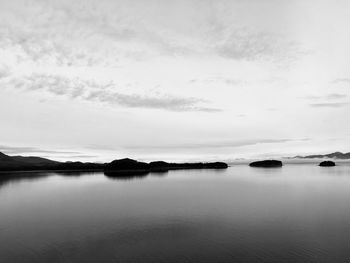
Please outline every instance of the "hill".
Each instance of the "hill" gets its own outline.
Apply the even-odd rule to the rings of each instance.
[[[48,167],[54,166],[60,163],[58,162],[47,159],[39,157],[34,157],[14,156],[10,156],[0,152],[0,170],[17,170],[22,169],[26,170],[30,168],[39,168],[44,166]]]
[[[21,171],[36,170],[103,170],[103,164],[92,163],[72,162],[59,162],[44,158],[32,156],[27,157],[23,156],[10,156],[0,152],[0,171],[18,171],[23,170]]]
[[[300,156],[296,156],[293,158],[310,159],[316,159],[316,158],[320,159],[325,158],[342,159],[350,159],[350,152],[346,153],[338,152],[334,152],[332,153],[321,155],[314,155]]]
[[[100,170],[104,170],[108,172],[127,172],[144,171],[148,172],[153,171],[161,171],[181,169],[217,169],[228,168],[227,164],[222,162],[202,163],[168,163],[163,161],[159,161],[148,163],[141,162],[127,158],[123,159],[115,160],[109,163],[104,164],[98,163],[69,162],[60,162],[38,157],[10,156],[0,152],[0,171],[24,171],[47,170],[61,170],[65,171],[72,170],[70,171],[79,170],[83,171]]]

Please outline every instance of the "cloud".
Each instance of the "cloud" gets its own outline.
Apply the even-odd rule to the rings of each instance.
[[[78,78],[70,78],[59,75],[33,74],[22,78],[16,78],[9,82],[8,84],[16,88],[32,91],[44,91],[61,96],[67,96],[73,99],[80,99],[88,101],[93,101],[131,108],[135,108],[158,109],[170,111],[175,111],[179,112],[184,111],[213,112],[217,112],[221,111],[220,109],[203,106],[200,105],[207,102],[204,100],[192,97],[182,97],[171,95],[152,95],[128,94],[115,91],[117,88],[114,82],[101,83],[91,80],[85,80]]]
[[[199,149],[204,148],[202,149],[209,148],[232,148],[250,146],[260,144],[265,144],[284,143],[294,141],[307,140],[305,139],[298,139],[300,140],[292,139],[254,139],[250,140],[246,140],[234,141],[230,140],[210,141],[198,143],[175,144],[156,145],[130,146],[126,146],[123,148],[132,149]]]
[[[89,155],[82,154],[78,155],[73,155],[57,156],[53,156],[49,155],[45,156],[40,156],[44,158],[49,158],[53,159],[57,158],[57,159],[61,158],[65,158],[67,160],[78,159],[83,158],[81,159],[88,158],[97,158],[100,156],[94,155]]]
[[[212,78],[208,78],[198,79],[200,78],[194,79],[190,79],[188,82],[188,83],[193,84],[224,84],[230,86],[242,86],[247,84],[248,82],[245,78],[244,80],[240,79],[228,78],[216,77],[210,77]]]
[[[343,107],[349,104],[348,102],[345,102],[342,100],[347,98],[347,95],[345,94],[331,93],[329,94],[318,96],[311,95],[306,97],[306,99],[313,101],[317,101],[308,105],[314,108],[338,108]]]
[[[347,98],[347,95],[345,94],[333,93],[332,93],[325,95],[321,96],[317,96],[311,95],[306,97],[307,99],[314,100],[337,100]]]
[[[330,94],[329,94],[324,98],[330,100],[335,100],[342,99],[347,97],[347,95],[345,94],[332,93]]]
[[[172,111],[194,111],[213,112],[217,112],[221,109],[195,106],[203,100],[189,97],[191,98],[168,96],[154,97],[135,94],[123,94],[121,93],[101,90],[99,91],[90,92],[88,96],[84,99],[98,101],[108,103],[114,105],[119,105],[132,108],[137,108],[160,109]]]
[[[70,151],[60,151],[48,150],[44,150],[39,148],[33,147],[18,147],[10,146],[0,145],[0,152],[2,152],[6,154],[12,154],[10,155],[17,154],[28,154],[33,153],[56,154],[81,154],[80,152]]]
[[[228,59],[245,60],[264,60],[268,59],[274,61],[278,61],[295,59],[303,53],[298,43],[287,40],[281,36],[261,31],[255,31],[248,28],[237,28],[223,27],[224,29],[215,41],[214,48],[219,55]]]
[[[10,76],[11,73],[10,72],[9,68],[5,65],[0,65],[0,79],[5,78],[9,76]]]
[[[267,108],[266,110],[271,112],[275,112],[278,111],[278,108],[277,108],[269,107],[271,108]]]
[[[337,84],[340,83],[338,84],[343,83],[350,83],[350,78],[339,78],[335,79],[331,82],[334,84]]]
[[[184,41],[179,41],[174,32],[165,28],[161,22],[157,24],[141,20],[136,14],[142,15],[142,11],[133,9],[139,4],[121,4],[116,1],[101,1],[97,5],[95,1],[85,1],[84,5],[69,1],[51,1],[47,4],[43,1],[28,1],[31,7],[27,10],[22,7],[22,1],[14,0],[18,6],[12,9],[6,4],[0,6],[0,17],[3,13],[5,18],[0,25],[0,51],[8,53],[14,53],[17,62],[33,62],[43,65],[51,64],[58,66],[76,66],[117,65],[122,60],[136,60],[163,55],[183,54],[188,52],[192,53],[196,51],[193,44],[191,49]]]
[[[278,60],[287,60],[298,57],[301,53],[300,44],[289,40],[284,36],[263,31],[258,29],[239,26],[232,26],[232,18],[220,13],[213,15],[213,7],[217,5],[204,3],[200,5],[196,0],[180,8],[190,9],[194,16],[188,16],[182,13],[173,14],[176,10],[171,9],[172,3],[165,3],[161,1],[155,5],[150,4],[145,7],[142,1],[130,3],[122,1],[85,1],[83,6],[79,2],[65,1],[29,1],[30,9],[26,10],[22,7],[23,3],[17,0],[17,8],[9,9],[6,4],[2,6],[7,16],[3,23],[5,30],[1,30],[0,24],[0,46],[6,51],[12,50],[20,60],[28,60],[44,65],[51,63],[61,66],[83,65],[87,66],[103,64],[117,65],[122,59],[141,59],[162,56],[180,56],[215,55],[229,59],[242,60],[259,60],[263,59]],[[227,8],[234,9],[236,3],[231,3]],[[198,5],[202,7],[198,13]]]
[[[317,108],[338,108],[343,107],[349,105],[349,103],[345,102],[336,102],[332,103],[314,103],[308,104],[312,107]]]

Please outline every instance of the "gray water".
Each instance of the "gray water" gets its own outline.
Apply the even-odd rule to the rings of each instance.
[[[251,168],[244,165],[233,166],[226,170],[199,170],[173,171],[163,174],[150,174],[144,177],[126,178],[119,180],[106,177],[103,173],[85,174],[66,174],[48,173],[24,175],[19,173],[16,180],[3,179],[0,184],[0,263],[31,262],[189,262],[293,262],[349,262],[350,254],[350,166],[344,165],[331,168],[322,168],[309,164],[305,165],[287,165],[282,168],[268,169]]]

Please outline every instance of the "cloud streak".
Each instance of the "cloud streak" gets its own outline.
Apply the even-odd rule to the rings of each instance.
[[[301,139],[297,140],[293,139],[254,139],[250,140],[244,140],[236,141],[228,140],[212,141],[197,143],[177,144],[171,145],[173,144],[167,144],[159,146],[150,145],[138,146],[125,146],[125,148],[130,149],[187,149],[202,149],[208,148],[206,149],[213,148],[235,148],[255,145],[262,144],[272,144],[285,143],[293,141],[308,140],[306,139]]]
[[[349,97],[345,94],[333,93],[328,94],[319,96],[309,95],[311,96],[306,96],[306,100],[307,99],[314,102],[308,105],[314,108],[340,108],[348,105],[349,103],[343,100]]]
[[[92,101],[130,108],[136,108],[155,109],[179,112],[186,111],[209,112],[217,112],[221,111],[220,109],[204,106],[201,105],[207,101],[192,97],[182,97],[171,95],[154,95],[128,94],[115,91],[117,88],[113,82],[102,84],[92,80],[85,80],[78,78],[70,78],[58,75],[33,74],[29,76],[21,78],[14,78],[9,82],[7,84],[16,88],[31,91],[45,91],[56,95],[69,97],[73,99],[80,99],[88,101]]]
[[[309,104],[311,107],[316,108],[339,108],[349,105],[349,103],[345,102],[331,102],[329,103],[313,103]]]
[[[350,83],[350,78],[338,78],[336,79],[335,79],[331,82],[334,84],[349,83]]]
[[[214,47],[218,54],[223,57],[238,60],[259,60],[263,59],[278,60],[288,60],[297,58],[301,53],[299,45],[294,42],[285,40],[280,36],[264,32],[257,32],[244,28],[226,28],[226,30],[215,43]]]
[[[347,98],[347,95],[345,94],[333,93],[332,93],[325,95],[321,96],[317,96],[311,95],[306,97],[307,99],[314,100],[338,100],[342,99]]]
[[[80,152],[70,151],[60,151],[48,150],[44,150],[39,148],[33,147],[18,147],[12,146],[0,145],[0,152],[2,152],[6,154],[12,154],[10,155],[17,154],[29,154],[33,153],[46,154],[81,154]]]

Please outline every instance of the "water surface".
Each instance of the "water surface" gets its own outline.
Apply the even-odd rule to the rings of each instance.
[[[163,174],[153,174],[120,180],[106,177],[103,173],[85,174],[64,174],[46,173],[26,175],[18,174],[16,180],[3,179],[0,183],[0,262],[51,262],[238,262],[292,262],[349,262],[350,254],[350,166],[344,165],[331,168],[322,168],[308,164],[304,165],[287,165],[282,168],[268,169],[251,168],[245,165],[238,165],[225,170],[199,170],[173,171]]]

